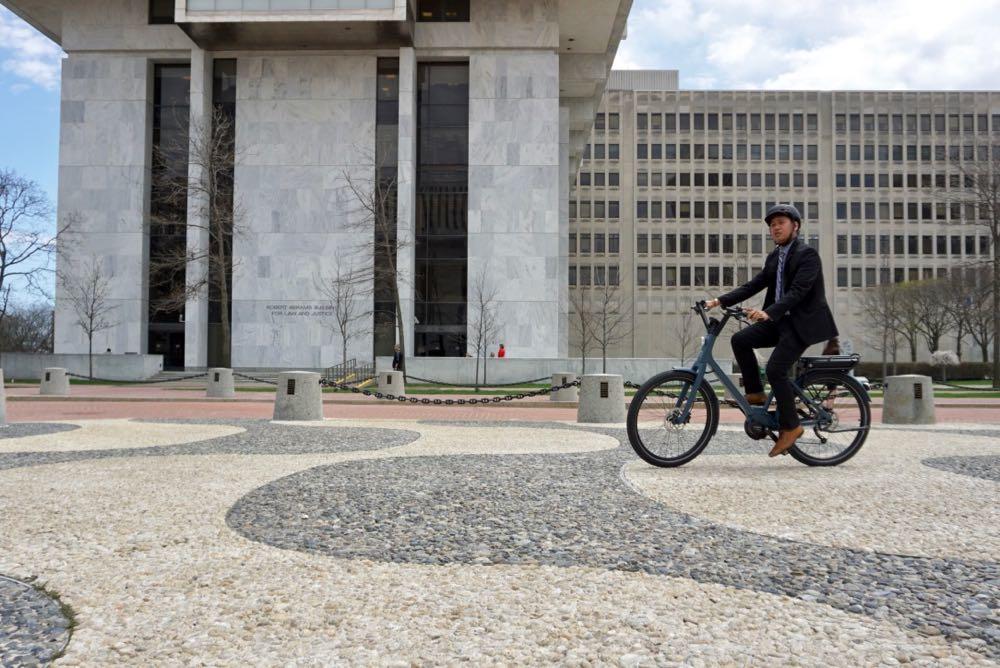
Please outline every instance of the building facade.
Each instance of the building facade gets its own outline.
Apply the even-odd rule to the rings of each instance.
[[[625,26],[630,0],[167,0],[3,0],[3,4],[61,45],[67,55],[63,65],[58,207],[60,220],[73,220],[73,242],[61,247],[56,306],[56,353],[87,352],[87,338],[77,324],[65,286],[96,266],[109,279],[113,326],[95,335],[94,348],[115,353],[162,353],[167,367],[322,367],[341,362],[341,344],[318,282],[349,262],[353,270],[377,263],[363,202],[351,184],[389,187],[405,342],[409,355],[465,356],[470,322],[469,285],[485,271],[498,291],[500,341],[519,356],[554,357],[567,355],[568,191]],[[164,196],[172,183],[202,179],[205,164],[193,158],[195,129],[218,126],[222,115],[233,132],[232,164],[217,173],[231,182],[232,231],[215,238],[210,218],[220,209],[193,190],[186,200]],[[349,341],[349,359],[392,353],[395,308],[375,275],[362,285],[359,308],[369,315],[361,334]],[[223,290],[201,290],[180,304],[162,306],[164,292],[216,271],[231,277]],[[185,270],[164,272],[160,259],[181,254],[191,258]],[[212,244],[231,245],[228,261],[213,259]]]
[[[801,237],[821,252],[828,298],[844,340],[856,351],[874,358],[860,304],[861,291],[874,285],[940,277],[955,268],[976,265],[993,256],[987,229],[975,223],[975,210],[943,202],[940,193],[957,187],[955,161],[981,159],[1000,150],[1000,92],[959,92],[678,91],[676,71],[614,71],[570,197],[569,284],[576,296],[606,284],[617,285],[624,305],[634,313],[634,328],[613,352],[623,357],[678,357],[691,355],[703,333],[700,321],[686,317],[692,302],[724,293],[756,273],[773,246],[761,218],[772,202],[794,202],[805,218]],[[978,360],[979,349],[966,340],[966,359]],[[579,335],[571,337],[570,352],[579,353]],[[719,354],[728,354],[728,343],[723,343]]]

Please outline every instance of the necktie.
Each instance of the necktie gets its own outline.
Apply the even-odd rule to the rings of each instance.
[[[776,290],[776,301],[781,300],[783,296],[783,275],[786,253],[786,248],[779,249],[779,260],[777,273]]]

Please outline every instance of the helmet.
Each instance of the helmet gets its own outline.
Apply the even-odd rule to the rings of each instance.
[[[802,218],[797,208],[789,204],[776,204],[768,209],[764,219],[765,223],[769,224],[772,218],[781,215],[787,216],[794,222],[802,223]]]

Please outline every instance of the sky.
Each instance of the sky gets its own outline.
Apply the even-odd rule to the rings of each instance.
[[[681,89],[793,89],[1000,90],[1000,0],[954,0],[947,2],[920,0],[841,0],[837,2],[792,0],[634,0],[626,40],[621,43],[615,68],[678,69]],[[57,186],[60,49],[5,9],[0,7],[0,165],[37,181],[54,200]]]

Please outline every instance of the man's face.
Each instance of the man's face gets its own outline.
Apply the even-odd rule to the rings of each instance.
[[[779,245],[784,245],[791,241],[796,230],[796,224],[790,217],[783,215],[777,215],[772,218],[769,224],[770,233],[774,242]]]

